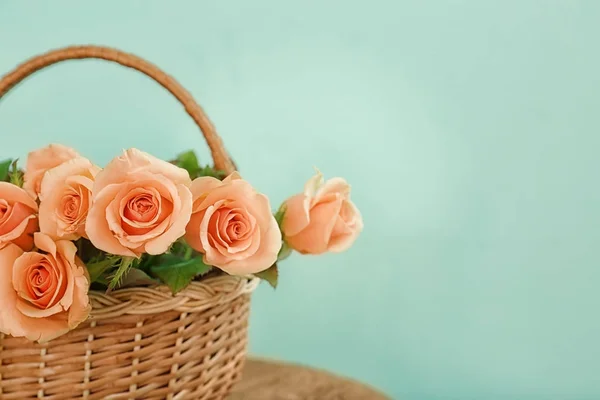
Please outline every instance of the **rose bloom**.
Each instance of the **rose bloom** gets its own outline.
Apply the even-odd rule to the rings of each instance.
[[[97,248],[116,255],[139,257],[144,253],[155,254],[165,253],[174,241],[183,236],[191,214],[192,196],[189,188],[191,180],[186,170],[136,149],[130,149],[111,161],[96,177],[92,192],[92,206],[88,213],[85,229],[89,239]]]
[[[39,221],[40,231],[57,238],[75,240],[82,236],[87,237],[85,233],[85,221],[92,202],[91,195],[95,175],[101,170],[88,160],[80,157],[68,161],[46,172],[42,181],[40,194]]]
[[[322,175],[318,173],[306,183],[304,193],[293,196],[285,202],[285,211],[282,226],[285,240],[291,248],[303,254],[321,254],[325,252],[342,252],[351,246],[363,228],[363,222],[360,212],[350,200],[350,187],[343,178],[333,178],[324,183]]]
[[[29,250],[33,248],[33,233],[37,230],[38,226],[37,214],[38,208],[37,203],[22,188],[7,182],[0,182],[0,249],[13,242],[24,250]]]
[[[275,263],[282,244],[281,233],[273,216],[268,198],[264,195],[257,192],[235,172],[222,181],[211,177],[201,177],[194,180],[191,187],[194,200],[193,213],[187,228],[185,239],[192,248],[204,254],[204,262],[223,270],[229,274],[240,275],[256,273],[269,268]]]
[[[27,158],[24,176],[24,182],[23,187],[34,199],[38,197],[41,189],[41,183],[45,172],[61,164],[66,161],[76,158],[80,155],[73,149],[59,144],[52,144],[48,146],[29,153]]]
[[[88,296],[89,278],[86,267],[76,256],[76,247],[72,242],[64,240],[54,241],[48,236],[41,233],[35,233],[35,245],[45,253],[25,252],[16,245],[10,244],[0,251],[0,325],[0,332],[17,337],[25,337],[31,341],[46,342],[64,334],[76,327],[87,318],[91,309]]]

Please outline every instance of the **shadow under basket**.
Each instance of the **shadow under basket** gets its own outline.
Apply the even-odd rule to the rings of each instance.
[[[120,289],[108,295],[91,291],[92,313],[90,318],[76,329],[52,341],[42,344],[34,343],[26,339],[0,335],[0,399],[169,399],[220,400],[226,398],[232,387],[240,378],[246,354],[250,295],[257,285],[257,280],[228,276],[221,276],[194,283],[174,296],[165,287]]]

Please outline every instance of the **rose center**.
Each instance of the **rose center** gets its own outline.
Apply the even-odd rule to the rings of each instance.
[[[237,239],[239,235],[243,232],[244,227],[242,223],[238,221],[237,221],[230,225],[230,237],[233,239]]]
[[[141,194],[136,196],[135,196],[127,202],[126,208],[124,211],[125,216],[132,221],[143,222],[147,222],[153,219],[156,215],[158,211],[158,208],[155,200],[151,194]]]
[[[248,234],[249,228],[248,222],[244,216],[240,213],[234,210],[229,216],[227,224],[224,230],[225,235],[222,235],[226,242],[232,244],[237,241],[245,239]]]
[[[139,213],[140,214],[144,214],[146,213],[153,208],[153,205],[151,201],[146,198],[143,198],[136,202],[134,206],[135,207],[135,211]]]
[[[56,274],[52,273],[49,264],[43,260],[38,264],[32,265],[29,269],[27,276],[26,292],[24,298],[37,307],[42,309],[46,309],[54,305],[58,299],[56,295],[65,290],[65,286],[66,282],[58,283]]]
[[[34,298],[38,299],[43,296],[50,286],[51,280],[50,274],[47,269],[41,266],[37,266],[30,271],[30,276],[29,278],[31,291]]]
[[[81,205],[81,197],[77,194],[70,194],[63,197],[62,202],[62,215],[67,222],[72,222],[77,219]]]

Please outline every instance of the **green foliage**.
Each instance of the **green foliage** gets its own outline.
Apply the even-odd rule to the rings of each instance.
[[[280,229],[281,231],[283,220],[285,215],[286,207],[285,203],[283,204],[282,204],[278,210],[274,215],[274,219],[275,218]]]
[[[293,250],[292,249],[287,243],[288,242],[282,241],[282,246],[278,254],[277,258],[278,262],[284,260],[290,256]]]
[[[282,246],[278,254],[277,261],[281,261],[285,259],[291,255],[292,249],[288,245],[284,237],[282,241]],[[286,210],[286,205],[284,202],[280,207],[274,215],[274,217],[277,222],[279,229],[282,230],[282,225]]]
[[[207,265],[202,261],[202,256],[198,256],[187,259],[183,257],[171,254],[166,254],[159,257],[157,264],[149,266],[150,275],[159,279],[170,288],[174,294],[180,291],[190,284],[190,283],[196,276],[203,275],[211,270],[212,266]]]
[[[9,172],[11,165],[13,161],[12,159],[8,159],[1,162],[0,163],[0,181],[4,181],[4,182],[8,181],[9,177]]]
[[[276,263],[269,268],[265,270],[255,274],[254,275],[259,278],[266,281],[275,289],[277,288],[278,282],[278,267]]]
[[[199,176],[208,176],[213,177],[220,180],[223,180],[227,175],[224,171],[216,170],[214,168],[207,165],[199,170],[198,175]]]
[[[218,171],[209,165],[201,166],[195,153],[193,150],[190,150],[179,154],[176,159],[170,162],[176,165],[187,170],[192,180],[193,179],[203,176],[209,176],[214,177],[221,180],[225,178],[226,174],[222,171]]]
[[[194,278],[205,274],[212,270],[212,266],[204,264],[202,256],[194,252],[192,248],[182,240],[178,240],[172,245],[167,253],[160,255],[144,254],[141,258],[125,257],[101,253],[89,258],[86,265],[90,276],[90,280],[96,290],[107,289],[108,292],[119,288],[159,284],[166,284],[175,294],[185,288]],[[86,242],[77,242],[81,249],[85,246]]]
[[[11,164],[11,170],[9,173],[10,182],[15,185],[19,187],[23,187],[23,173],[22,171],[18,169],[17,162],[18,164],[18,159],[15,159]]]
[[[192,179],[196,177],[200,169],[197,157],[193,150],[189,150],[189,151],[182,153],[178,155],[176,161],[176,165],[187,170],[190,175]]]
[[[137,259],[133,257],[121,257],[118,262],[116,271],[109,277],[110,280],[108,286],[109,291],[113,290],[121,285],[124,277],[129,271],[136,263]]]
[[[161,283],[155,279],[150,277],[147,273],[140,269],[136,268],[131,268],[126,274],[123,278],[119,288],[132,287],[142,286],[147,285],[153,285]]]
[[[100,282],[104,279],[101,279],[106,271],[113,267],[117,265],[119,261],[119,257],[115,256],[111,256],[102,260],[87,263],[86,265],[88,272],[90,276],[90,283]]]
[[[110,257],[115,265],[119,261],[119,256],[110,255],[98,249],[92,244],[90,240],[82,237],[75,242],[77,249],[77,256],[87,265],[91,263],[96,263]]]

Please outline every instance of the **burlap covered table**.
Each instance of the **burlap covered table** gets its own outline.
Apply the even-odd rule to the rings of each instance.
[[[342,378],[326,372],[304,367],[278,362],[253,359],[249,359],[246,363],[242,380],[234,389],[231,400],[339,400],[390,400],[388,397],[367,386],[346,378]]]

